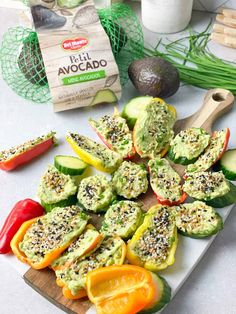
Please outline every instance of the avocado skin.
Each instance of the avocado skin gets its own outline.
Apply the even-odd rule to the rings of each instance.
[[[163,98],[171,96],[176,93],[179,88],[180,83],[179,74],[178,70],[169,62],[159,57],[147,57],[142,59],[133,61],[130,65],[128,71],[129,77],[133,84],[139,92],[143,95],[147,95],[155,97],[163,97]]]
[[[19,56],[17,62],[20,70],[28,81],[29,81],[33,84],[44,86],[48,84],[45,69],[41,52],[38,40],[37,34],[34,32],[30,32],[30,33],[26,39],[24,40],[22,48]]]
[[[59,15],[53,11],[41,5],[31,6],[31,12],[33,19],[36,30],[37,29],[41,28],[42,29],[54,29],[56,28],[63,27],[67,21],[65,17]]]

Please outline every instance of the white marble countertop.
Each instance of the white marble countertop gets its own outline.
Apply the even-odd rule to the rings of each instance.
[[[100,115],[101,106],[92,110],[83,109],[54,114],[50,104],[34,104],[21,98],[12,92],[2,79],[0,79],[0,117],[1,121],[0,142],[0,148],[4,148],[45,132],[52,129],[57,130],[60,143],[59,147],[52,150],[25,167],[11,173],[0,172],[0,226],[16,201],[27,197],[34,197],[38,182],[44,168],[51,162],[54,155],[60,152],[69,153],[71,149],[62,141],[67,129],[81,130],[85,134],[89,135],[90,131],[81,127],[89,115],[96,116]],[[217,237],[205,255],[171,303],[162,313],[167,314],[236,314],[236,300],[235,296],[236,286],[236,217],[235,210],[232,210],[223,230]],[[0,314],[7,314],[54,314],[63,312],[50,303],[25,284],[19,273],[14,270],[4,257],[0,256],[0,272],[1,284],[0,295],[1,305]],[[176,95],[170,98],[168,102],[176,106],[180,117],[187,116],[198,108],[202,101],[205,91],[184,85]],[[216,128],[230,127],[232,133],[230,147],[236,147],[236,124],[236,108],[232,112],[219,120],[216,124]],[[15,10],[0,9],[1,18],[0,39],[7,28],[18,24]],[[196,11],[193,16],[191,24],[202,30],[209,21],[210,15]],[[213,51],[220,57],[231,60],[236,59],[236,51],[212,44]],[[128,85],[125,90],[121,103],[137,94],[132,86]],[[158,41],[158,35],[145,31],[146,40],[153,43]],[[111,112],[113,107],[107,106],[106,111]],[[172,35],[172,39],[180,35]]]

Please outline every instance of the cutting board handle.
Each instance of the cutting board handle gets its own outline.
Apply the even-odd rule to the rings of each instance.
[[[209,131],[210,131],[212,126],[216,119],[224,114],[229,111],[230,111],[233,105],[234,101],[234,95],[229,91],[224,89],[216,88],[217,89],[212,89],[208,91],[204,99],[204,102],[202,106],[198,111],[198,112],[194,114],[194,119],[192,122],[192,127],[201,127]]]

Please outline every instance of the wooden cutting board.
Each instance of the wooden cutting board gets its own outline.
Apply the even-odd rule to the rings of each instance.
[[[214,89],[207,92],[202,106],[196,113],[189,117],[176,122],[175,129],[176,133],[189,127],[202,127],[211,134],[212,132],[212,127],[216,119],[232,109],[234,98],[232,93],[223,89]],[[53,271],[49,269],[39,270],[35,270],[31,268],[25,273],[23,277],[26,283],[28,284],[39,293],[61,309],[68,313],[72,313],[85,314],[91,305],[91,304],[87,299],[72,301],[63,297],[61,290],[55,283],[55,275]],[[147,210],[153,205],[157,203],[156,199],[153,193],[149,190],[141,199],[144,203],[145,209]],[[182,165],[173,165],[178,174],[183,174],[184,168]],[[93,220],[95,224],[99,224],[99,219],[94,214]]]

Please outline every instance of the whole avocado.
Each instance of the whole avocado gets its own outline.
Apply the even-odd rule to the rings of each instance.
[[[180,83],[179,74],[177,69],[169,62],[159,57],[147,57],[142,59],[133,61],[130,65],[128,71],[129,77],[133,84],[139,92],[143,95],[147,95],[155,97],[161,97],[165,98],[170,96],[176,93],[179,87]]]
[[[37,33],[33,32],[30,32],[28,36],[23,42],[22,48],[17,60],[18,66],[20,70],[28,81],[29,81],[33,84],[39,85],[43,86],[48,84],[46,73],[42,56],[38,40]]]

